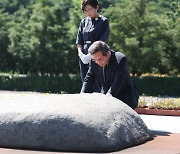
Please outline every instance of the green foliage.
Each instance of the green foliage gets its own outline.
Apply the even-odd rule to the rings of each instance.
[[[111,30],[110,37],[110,43],[113,48],[118,51],[124,52],[128,56],[130,69],[133,74],[139,74],[147,72],[158,73],[156,72],[163,73],[174,74],[178,74],[180,66],[178,62],[175,65],[175,61],[179,61],[179,50],[174,43],[178,41],[173,40],[173,36],[171,34],[171,26],[174,21],[168,16],[169,12],[173,13],[170,6],[171,2],[159,2],[159,6],[156,2],[141,0],[136,0],[132,1],[129,0],[125,1],[118,1],[115,5],[108,8],[105,12],[105,16],[107,16],[110,21]]]
[[[13,54],[20,72],[25,73],[29,73],[27,72],[38,74],[36,73],[47,74],[45,73],[54,74],[58,74],[64,72],[66,72],[67,58],[70,46],[65,42],[69,42],[68,33],[68,28],[65,21],[69,20],[68,15],[65,15],[64,12],[68,11],[69,5],[71,4],[67,3],[62,5],[62,0],[59,0],[57,4],[53,2],[41,0],[34,4],[28,11],[25,9],[20,10],[15,16],[20,16],[16,18],[20,21],[11,29],[10,36],[11,43],[9,47],[9,51]]]
[[[148,106],[147,105],[146,99],[139,99],[138,104],[139,109],[140,108],[144,108]]]
[[[27,76],[9,75],[2,75],[4,76],[0,76],[0,89],[4,90],[19,91],[34,91],[38,92],[55,93],[79,93],[80,91],[81,85],[81,81],[79,76],[75,76],[63,75],[58,77],[48,76],[29,75]]]
[[[169,99],[167,100],[159,101],[155,102],[148,106],[149,108],[156,109],[172,110],[180,110],[180,99]]]
[[[71,74],[69,75],[65,74],[58,76],[52,76],[26,75],[16,75],[11,74],[7,75],[1,75],[0,78],[0,89],[2,90],[31,91],[43,92],[56,93],[79,93],[81,88],[81,82],[80,77],[79,75]],[[157,77],[148,76],[144,77],[133,77],[133,80],[139,91],[141,95],[154,96],[180,96],[180,78],[178,77]],[[147,103],[143,100],[141,104]]]
[[[65,0],[13,0],[0,0],[0,71],[20,72],[20,73],[48,75],[54,76],[54,75],[71,73],[75,74],[79,73],[77,50],[75,46],[76,35],[80,21],[84,16],[81,9],[81,1],[77,0],[63,1]],[[131,74],[141,75],[141,73],[164,73],[172,75],[178,75],[180,72],[180,4],[178,0],[171,0],[167,1],[163,0],[155,0],[151,1],[145,0],[104,0],[99,2],[100,8],[100,12],[109,19],[110,25],[110,35],[109,44],[112,49],[123,52],[127,55]]]
[[[12,55],[8,53],[8,48],[9,40],[8,36],[9,32],[8,34],[9,29],[11,26],[11,19],[12,19],[10,15],[7,13],[3,13],[3,9],[0,9],[0,70],[3,71],[8,71],[8,67],[13,70],[16,68],[13,67],[13,63],[14,64],[12,59]]]
[[[154,101],[154,99],[151,95],[148,99],[146,98],[141,98],[139,99],[138,108],[143,108],[156,109],[171,110],[180,110],[180,98],[156,98]]]
[[[9,12],[7,13],[12,14],[19,10],[23,5],[25,7],[30,4],[30,1],[28,0],[21,0],[21,2],[20,2],[17,0],[1,0],[0,4],[0,8],[3,8],[4,10],[4,12]]]
[[[143,77],[133,77],[133,80],[137,87],[141,95],[156,96],[180,96],[180,77],[158,77],[150,76],[147,76]]]

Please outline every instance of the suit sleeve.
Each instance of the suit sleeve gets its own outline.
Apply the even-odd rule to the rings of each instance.
[[[83,21],[81,21],[79,27],[76,40],[76,46],[78,44],[83,45],[84,41],[83,40]]]
[[[89,69],[87,73],[85,79],[84,77],[84,81],[81,89],[81,93],[93,93],[93,85],[95,81],[95,75],[93,71],[92,70],[91,66],[90,64]]]
[[[115,75],[114,80],[111,87],[110,88],[107,93],[109,93],[113,96],[116,97],[121,89],[124,83],[125,83],[125,79],[128,72],[126,71],[128,71],[127,66],[127,58],[125,57],[123,57],[118,65],[118,67],[117,67]]]
[[[107,43],[110,31],[109,24],[108,20],[106,19],[104,22],[101,35],[100,36],[99,40],[103,41]]]

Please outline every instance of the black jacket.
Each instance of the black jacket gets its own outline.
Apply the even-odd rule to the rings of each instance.
[[[87,54],[88,53],[88,49],[91,44],[96,41],[100,40],[106,42],[107,42],[109,34],[110,29],[109,28],[109,22],[107,18],[103,16],[100,15],[99,17],[92,19],[94,18],[91,18],[87,17],[81,20],[78,31],[76,41],[76,45],[78,44],[82,45],[83,49],[83,53]]]
[[[101,67],[93,61],[91,61],[89,69],[87,74],[84,80],[81,91],[83,93],[92,93],[93,91],[93,84],[96,78],[102,87],[102,93],[106,94],[109,93],[114,97],[119,99],[134,109],[136,107],[137,107],[139,95],[137,90],[133,83],[128,70],[127,59],[125,55],[119,52],[110,51],[111,55],[108,66],[107,65],[105,69]]]

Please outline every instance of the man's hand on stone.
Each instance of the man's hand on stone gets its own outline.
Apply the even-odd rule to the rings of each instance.
[[[109,93],[106,93],[106,96],[111,97],[113,96]]]

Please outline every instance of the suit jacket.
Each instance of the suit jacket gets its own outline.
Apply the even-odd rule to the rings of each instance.
[[[92,93],[93,91],[93,83],[95,82],[95,78],[101,84],[102,88],[101,92],[105,94],[109,93],[114,97],[119,99],[125,103],[129,106],[134,109],[136,107],[137,107],[139,95],[137,90],[133,83],[128,70],[127,59],[125,55],[120,52],[115,52],[111,50],[111,56],[108,64],[105,68],[101,67],[93,61],[91,61],[88,72],[87,73],[82,86],[81,91],[83,93]]]

